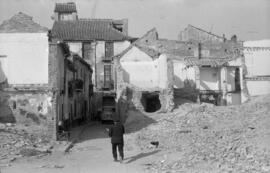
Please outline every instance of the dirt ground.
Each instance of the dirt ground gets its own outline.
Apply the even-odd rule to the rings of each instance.
[[[80,137],[80,139],[74,146],[69,153],[65,154],[56,152],[45,156],[40,156],[26,157],[14,160],[8,165],[0,165],[1,173],[36,173],[49,172],[56,173],[65,172],[69,173],[104,172],[130,173],[143,172],[163,172],[170,173],[177,172],[204,173],[229,172],[233,173],[246,172],[255,172],[266,173],[270,172],[270,95],[254,98],[249,102],[239,106],[221,106],[217,107],[210,104],[196,104],[189,101],[180,99],[176,100],[177,106],[175,110],[169,113],[151,114],[130,110],[125,125],[127,134],[125,134],[125,158],[124,163],[114,162],[112,157],[110,140],[105,129],[108,125],[94,124],[87,126]],[[158,148],[150,144],[152,141],[160,142]]]
[[[116,173],[136,173],[143,172],[143,164],[150,161],[155,160],[154,157],[159,157],[154,155],[160,151],[158,150],[153,150],[146,153],[141,152],[135,145],[133,146],[130,145],[125,147],[125,158],[123,163],[114,162],[111,152],[111,147],[110,140],[105,129],[108,125],[95,124],[97,125],[90,125],[86,128],[84,130],[79,141],[76,143],[69,153],[65,154],[61,153],[54,153],[51,155],[39,157],[37,156],[19,159],[14,161],[8,165],[1,165],[0,169],[2,173],[41,173],[45,172],[60,173],[64,172],[67,173],[90,173],[88,172],[99,173],[109,172]],[[126,135],[126,140],[130,141],[129,135]]]

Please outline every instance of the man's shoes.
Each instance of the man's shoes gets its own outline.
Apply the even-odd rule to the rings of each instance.
[[[117,160],[118,159],[114,158],[114,162],[117,162]]]
[[[123,162],[123,158],[120,158],[119,162],[120,161],[121,164]]]

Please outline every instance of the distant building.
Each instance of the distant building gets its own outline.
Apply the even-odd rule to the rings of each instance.
[[[136,41],[137,45],[144,48],[151,49],[167,57],[168,61],[172,61],[173,79],[174,94],[176,96],[187,98],[195,101],[198,100],[209,102],[219,105],[226,101],[229,104],[239,104],[242,102],[243,88],[242,83],[243,79],[242,74],[242,56],[241,51],[242,46],[241,43],[229,40],[223,41],[209,41],[201,42],[197,40],[193,41],[181,41],[161,39],[157,37],[157,33],[156,30],[151,30],[145,38],[140,40]]]
[[[255,41],[246,41],[243,43],[244,49],[244,54],[246,69],[245,79],[247,87],[248,93],[252,96],[262,95],[270,93],[270,44],[270,40],[259,40]]]
[[[223,36],[219,36],[210,32],[204,30],[200,28],[193,26],[189,24],[184,30],[180,32],[178,36],[178,40],[183,41],[196,41],[200,42],[211,41],[215,41],[222,42],[226,40],[227,39]]]
[[[70,17],[71,16],[77,16],[75,3],[57,3],[54,10],[55,14],[53,27],[50,33],[50,39],[53,44],[59,41],[63,41],[69,45],[71,51],[82,57],[93,69],[93,75],[94,95],[95,101],[94,106],[96,115],[102,111],[102,98],[105,93],[108,94],[115,95],[114,80],[113,76],[114,72],[112,66],[112,57],[121,52],[129,46],[132,38],[128,36],[128,23],[127,19],[120,20],[106,19],[81,19],[77,17]],[[61,17],[63,14],[68,17]]]

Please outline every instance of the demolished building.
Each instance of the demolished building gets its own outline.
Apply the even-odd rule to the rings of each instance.
[[[132,109],[148,112],[166,112],[171,111],[174,107],[173,99],[172,74],[172,63],[168,59],[166,55],[152,49],[140,45],[139,42],[155,35],[151,35],[150,31],[141,38],[136,41],[130,46],[120,54],[114,57],[114,66],[116,74],[115,78],[117,95],[116,95],[118,107],[116,108],[121,120],[125,119],[126,111]]]
[[[148,37],[142,39],[137,42],[138,45],[158,52],[167,56],[172,61],[173,67],[173,84],[175,97],[183,97],[195,101],[204,101],[213,103],[217,105],[226,104],[240,104],[246,97],[245,83],[243,81],[243,65],[242,42],[237,42],[234,38],[233,40],[219,39],[205,39],[203,43],[197,39],[193,39],[185,41],[170,40],[164,39],[159,39],[157,36],[153,38],[153,35],[157,35],[156,29],[148,32]],[[206,38],[204,34],[202,38]]]
[[[61,42],[51,43],[48,42],[48,29],[34,22],[30,16],[20,12],[10,19],[3,22],[0,26],[0,52],[4,55],[1,59],[2,70],[5,75],[7,85],[0,90],[1,98],[0,102],[1,112],[0,121],[6,123],[16,123],[31,127],[35,126],[40,129],[41,133],[44,133],[48,139],[57,139],[59,130],[58,123],[64,121],[64,125],[71,124],[76,120],[82,118],[89,119],[90,109],[82,107],[89,104],[91,98],[89,93],[90,91],[92,70],[90,66],[83,60],[78,61],[75,55],[71,54],[67,45]],[[79,88],[74,85],[75,89],[80,89],[80,91],[70,90],[69,85],[69,81],[82,81]],[[70,112],[70,104],[73,100],[78,99],[83,103],[76,104],[78,105]],[[71,113],[76,110],[81,113]],[[71,98],[71,93],[74,93],[74,97]],[[84,113],[83,110],[89,111]]]

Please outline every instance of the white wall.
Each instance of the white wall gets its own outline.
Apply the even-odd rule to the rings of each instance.
[[[186,80],[191,81],[195,83],[195,69],[192,67],[186,68],[186,66],[182,61],[178,60],[173,60],[174,82],[174,88],[182,88],[184,87],[184,83]]]
[[[119,54],[124,50],[130,46],[130,41],[124,41],[120,42],[114,42],[114,55],[118,55]]]
[[[217,68],[200,68],[200,90],[220,90],[220,70]]]
[[[168,87],[168,74],[169,76],[168,72],[168,68],[167,57],[166,55],[160,55],[157,61],[158,61],[158,73],[159,71],[158,78],[158,87],[164,89]]]
[[[47,33],[0,33],[0,49],[1,55],[6,55],[5,63],[5,67],[3,69],[8,79],[9,84],[48,84],[48,40]]]
[[[161,55],[158,59],[153,60],[152,57],[151,57],[136,47],[132,47],[126,54],[121,57],[120,63],[124,71],[124,81],[126,82],[134,85],[141,88],[166,88],[167,86],[168,81],[167,72],[167,58],[165,55]]]
[[[233,67],[227,67],[227,91],[235,91],[235,69],[237,68]]]
[[[247,88],[250,95],[251,96],[263,95],[268,94],[270,93],[270,81],[256,81],[246,80]]]
[[[258,41],[248,41],[244,42],[244,44],[245,50],[244,48],[245,63],[247,67],[247,76],[261,76],[270,75],[270,40],[262,40]],[[266,49],[260,49],[262,48],[268,48]]]
[[[228,93],[227,96],[227,105],[237,105],[241,104],[241,93]]]
[[[82,43],[80,42],[68,42],[69,47],[71,52],[73,52],[81,56],[82,58]]]
[[[150,88],[157,87],[158,85],[157,80],[158,82],[158,67],[157,60],[155,63],[153,60],[150,56],[140,50],[136,47],[133,47],[121,58],[120,63],[124,71],[124,81],[128,83],[132,84],[138,87],[145,88]]]
[[[5,57],[0,57],[0,83],[4,82],[6,80],[6,76],[5,71],[7,71],[7,58]]]

